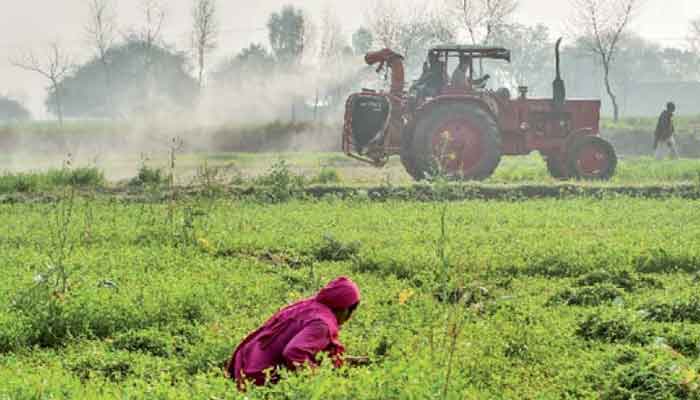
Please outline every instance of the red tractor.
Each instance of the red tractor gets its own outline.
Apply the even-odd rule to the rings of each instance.
[[[559,66],[559,39],[555,50],[557,75],[553,85],[553,98],[528,98],[527,87],[518,87],[519,95],[513,99],[508,89],[490,90],[484,88],[489,76],[474,78],[474,62],[481,59],[510,60],[510,52],[504,48],[465,46],[438,46],[429,51],[423,75],[409,90],[405,90],[403,57],[389,49],[366,54],[365,60],[368,65],[391,69],[391,87],[389,93],[367,89],[352,95],[347,99],[343,135],[343,149],[348,156],[382,167],[391,156],[399,154],[406,171],[417,180],[426,179],[439,173],[458,179],[485,179],[492,175],[503,155],[525,155],[538,150],[545,159],[551,176],[561,179],[609,179],[615,174],[617,156],[611,144],[599,136],[600,100],[567,100]],[[448,75],[448,64],[458,63],[451,80]]]

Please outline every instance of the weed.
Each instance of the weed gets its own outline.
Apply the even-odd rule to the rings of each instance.
[[[663,337],[668,346],[674,350],[688,357],[698,357],[700,354],[700,335],[694,332],[670,332],[666,333],[665,332]]]
[[[647,320],[659,322],[683,322],[700,323],[700,297],[694,296],[688,299],[680,299],[669,303],[661,302],[652,302],[648,303],[642,307]]]
[[[623,297],[624,293],[615,286],[605,285],[591,286],[577,288],[568,288],[554,295],[548,302],[549,305],[591,306],[597,306]]]
[[[72,186],[81,187],[101,187],[105,185],[105,178],[103,172],[96,168],[92,167],[80,167],[74,168],[51,169],[44,172],[17,173],[13,174],[7,173],[0,176],[0,193],[34,193],[42,191],[50,191]]]
[[[618,367],[613,371],[611,380],[603,393],[602,398],[608,400],[638,399],[643,400],[672,399],[695,399],[699,397],[698,386],[699,381],[697,372],[685,361],[666,352],[657,350],[652,352],[638,352],[634,357]]]
[[[162,169],[151,167],[144,163],[140,166],[136,177],[132,178],[129,182],[129,186],[153,186],[157,187],[163,185],[166,180],[163,174]]]
[[[486,302],[493,299],[493,296],[487,288],[477,285],[472,285],[468,287],[459,286],[455,287],[449,287],[446,289],[441,287],[436,290],[435,297],[439,302],[446,302],[450,304],[455,304],[460,303],[469,306]]]
[[[332,184],[337,184],[341,182],[340,175],[336,169],[325,167],[323,167],[315,178],[312,179],[312,183],[316,183],[325,185]]]
[[[689,255],[676,255],[671,253],[665,249],[662,248],[653,249],[647,253],[642,255],[637,258],[635,263],[637,271],[641,273],[670,273],[681,272],[692,273],[700,271],[700,260],[697,256]]]
[[[119,350],[123,350],[133,352],[140,352],[149,354],[160,357],[168,357],[172,355],[174,351],[173,345],[174,341],[173,337],[169,335],[165,335],[162,331],[155,329],[148,329],[139,331],[131,330],[117,335],[111,343],[113,348]]]
[[[509,358],[528,359],[529,355],[529,348],[528,344],[520,340],[516,340],[508,340],[504,348],[504,355]]]
[[[555,278],[573,277],[582,275],[587,273],[590,267],[583,263],[577,260],[572,260],[568,257],[563,255],[547,255],[541,258],[535,259],[532,263],[522,270],[510,270],[509,273],[521,273],[530,276],[541,276]]]
[[[629,293],[641,288],[663,289],[663,285],[659,280],[648,277],[641,277],[627,270],[615,271],[599,270],[590,273],[582,277],[576,281],[576,286],[592,286],[602,284],[609,284],[623,289]]]
[[[93,378],[105,378],[113,382],[122,382],[134,373],[134,358],[128,352],[118,352],[106,354],[86,354],[82,356],[77,356],[64,362],[66,368],[78,377],[82,381],[87,381]]]
[[[300,195],[305,184],[305,181],[303,177],[292,173],[287,162],[281,159],[271,167],[267,174],[259,177],[254,182],[256,185],[261,186],[257,196],[259,200],[266,202],[276,203],[288,201]]]
[[[202,165],[198,167],[195,173],[194,182],[203,188],[205,196],[213,200],[215,196],[221,192],[221,183],[223,180],[223,168],[211,167],[205,159]]]
[[[444,342],[441,347],[446,348],[446,360],[442,362],[445,373],[444,383],[442,389],[442,398],[447,398],[451,388],[455,355],[461,334],[468,317],[461,308],[465,304],[467,300],[473,300],[472,296],[463,296],[449,307],[445,316],[444,327],[445,331]],[[453,267],[448,252],[448,242],[449,238],[447,228],[447,220],[448,204],[444,203],[441,208],[440,215],[440,235],[437,241],[435,250],[440,264],[440,272],[442,275],[441,285],[443,289],[442,293],[443,299],[449,299],[452,294],[448,289],[460,272]],[[458,287],[463,285],[457,284]]]
[[[63,199],[55,204],[53,212],[53,222],[50,246],[46,249],[49,262],[43,272],[38,274],[35,279],[36,286],[43,286],[54,290],[53,294],[60,296],[64,295],[68,289],[68,282],[71,272],[67,264],[68,259],[74,251],[77,243],[76,230],[74,221],[75,217],[76,199],[76,184],[72,182],[69,187],[64,190],[63,195]],[[38,293],[47,292],[39,287]],[[67,164],[70,165],[70,158]]]
[[[336,239],[330,234],[324,235],[322,243],[315,248],[313,252],[315,258],[319,261],[344,261],[351,260],[359,254],[360,246],[360,242],[343,242]]]
[[[56,186],[65,186],[72,185],[82,187],[99,187],[104,185],[105,179],[103,172],[94,167],[78,167],[67,171],[63,169],[62,173],[57,173],[53,175],[50,175],[50,178]]]
[[[595,313],[590,315],[580,322],[576,331],[577,335],[587,340],[593,340],[607,342],[619,342],[648,343],[650,339],[648,332],[644,332],[640,330],[635,319],[624,313],[619,313],[603,314]]]
[[[374,253],[360,255],[360,256],[353,258],[353,271],[360,273],[374,273],[383,276],[395,276],[396,278],[405,280],[414,278],[417,270],[421,267],[415,266],[402,261],[389,258],[385,256]]]

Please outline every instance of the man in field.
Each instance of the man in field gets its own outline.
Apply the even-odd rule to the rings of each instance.
[[[679,157],[674,135],[675,128],[674,130],[673,117],[676,108],[674,102],[668,102],[665,111],[664,109],[659,117],[655,133],[655,139],[654,146],[656,159],[661,161],[664,157],[664,145],[668,147],[671,153],[673,159],[678,159]]]

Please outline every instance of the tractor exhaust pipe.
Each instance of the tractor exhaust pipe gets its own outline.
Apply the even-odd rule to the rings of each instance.
[[[566,98],[566,90],[564,81],[561,79],[560,62],[560,46],[563,38],[559,38],[556,43],[555,49],[556,65],[556,76],[553,82],[553,104],[555,109],[559,110],[563,109]]]

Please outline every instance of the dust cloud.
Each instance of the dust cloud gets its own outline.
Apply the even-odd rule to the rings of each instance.
[[[101,169],[110,181],[131,178],[143,162],[163,167],[167,165],[170,153],[174,152],[181,157],[222,152],[258,152],[339,151],[344,104],[348,94],[358,89],[375,76],[372,70],[364,65],[361,57],[345,55],[324,66],[300,66],[294,70],[277,70],[267,73],[249,71],[233,80],[218,82],[210,81],[190,107],[183,107],[156,96],[148,111],[134,112],[126,117],[113,120],[67,120],[61,129],[56,122],[21,123],[0,125],[0,172],[24,172],[64,167],[69,160],[72,165],[95,166]],[[130,104],[121,104],[119,109],[131,109]],[[136,103],[143,103],[143,99],[132,99]]]

